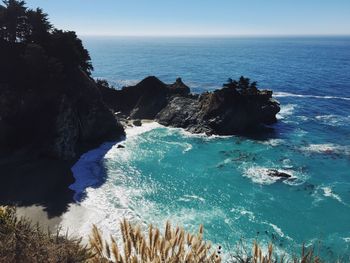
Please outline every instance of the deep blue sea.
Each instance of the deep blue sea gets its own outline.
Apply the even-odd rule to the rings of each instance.
[[[178,76],[197,93],[218,88],[230,77],[237,78],[242,75],[258,81],[259,87],[272,89],[282,108],[274,132],[265,138],[225,137],[208,137],[201,135],[192,135],[180,129],[168,128],[152,123],[127,130],[127,139],[122,142],[124,149],[118,149],[115,144],[108,143],[82,157],[73,169],[77,182],[71,186],[84,209],[79,215],[87,220],[74,219],[68,212],[65,217],[70,226],[81,232],[87,231],[92,222],[99,224],[103,230],[117,235],[118,220],[123,217],[146,224],[152,223],[161,227],[166,220],[184,226],[187,230],[195,231],[200,223],[204,224],[205,238],[224,247],[224,253],[232,249],[241,238],[250,246],[254,239],[264,244],[273,241],[279,253],[298,254],[303,242],[308,246],[314,244],[324,257],[332,260],[340,256],[350,259],[350,37],[270,38],[100,38],[84,37],[83,42],[90,53],[95,70],[92,76],[106,79],[117,88],[137,82],[149,75],[155,75],[165,82],[174,82]],[[266,171],[272,167],[292,174],[295,180],[282,182],[269,178]]]

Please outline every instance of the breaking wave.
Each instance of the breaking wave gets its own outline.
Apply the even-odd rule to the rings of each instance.
[[[281,109],[280,112],[276,115],[277,119],[284,119],[289,116],[293,114],[294,111],[296,106],[298,105],[294,104],[287,104],[282,106],[281,105]]]

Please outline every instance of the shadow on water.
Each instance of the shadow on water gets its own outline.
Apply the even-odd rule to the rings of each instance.
[[[257,130],[250,130],[243,134],[239,134],[241,137],[254,140],[262,141],[279,138],[279,134],[274,127],[262,127]]]
[[[115,142],[107,142],[101,145],[100,147],[83,154],[79,160],[71,169],[74,175],[75,181],[69,188],[75,192],[73,197],[76,202],[82,202],[86,196],[86,189],[90,187],[93,188],[98,188],[104,184],[107,178],[107,170],[104,164],[104,157],[109,150],[115,145],[121,142],[122,140]]]

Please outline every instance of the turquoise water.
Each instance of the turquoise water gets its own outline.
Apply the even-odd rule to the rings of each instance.
[[[300,244],[320,244],[320,252],[323,256],[334,259],[340,255],[349,260],[350,250],[350,38],[219,39],[192,39],[88,38],[83,40],[91,53],[95,69],[94,76],[106,78],[117,86],[133,83],[148,75],[156,75],[168,83],[181,75],[195,93],[217,87],[229,77],[236,77],[243,74],[259,81],[262,87],[271,87],[283,106],[273,133],[257,138],[231,137],[209,137],[189,134],[179,129],[166,128],[153,123],[127,130],[127,140],[121,142],[125,149],[118,149],[116,145],[108,144],[83,156],[73,169],[77,182],[72,186],[81,205],[89,211],[89,222],[99,223],[104,230],[117,234],[114,228],[116,220],[126,217],[136,222],[151,223],[161,226],[168,219],[194,232],[200,222],[205,225],[205,236],[216,244],[223,245],[226,251],[242,238],[250,242],[254,239],[273,242],[279,250],[292,254],[300,251]],[[284,182],[270,179],[265,173],[270,167],[292,173],[294,179]],[[80,223],[76,231],[83,231],[87,227]]]

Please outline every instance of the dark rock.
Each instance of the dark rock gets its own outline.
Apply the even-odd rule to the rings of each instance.
[[[141,120],[137,119],[138,120],[134,120],[133,123],[134,126],[142,126],[142,124]]]
[[[110,108],[134,119],[153,119],[158,112],[167,105],[167,95],[169,91],[166,84],[154,77],[148,77],[136,85],[135,86],[125,87],[121,90],[116,90],[108,88],[103,88],[101,89],[104,100]]]
[[[119,148],[125,148],[125,146],[121,144],[120,144],[116,147]]]
[[[170,89],[170,93],[173,94],[181,95],[185,96],[190,94],[190,88],[186,85],[183,83],[181,78],[177,78],[174,84],[172,84],[168,85],[169,89]]]
[[[100,86],[103,98],[107,105],[116,112],[118,112],[133,119],[154,119],[157,114],[166,106],[170,97],[176,95],[184,96],[190,93],[190,89],[178,78],[174,84],[168,85],[153,76],[151,76],[146,78],[136,85],[122,88],[121,90]]]
[[[123,128],[103,102],[100,93],[95,84],[95,82],[82,72],[77,72],[71,77],[70,82],[62,83],[67,89],[71,86],[72,90],[65,90],[58,87],[52,86],[46,90],[19,90],[12,87],[0,84],[0,132],[3,136],[0,142],[0,149],[6,149],[10,152],[33,145],[36,151],[42,155],[65,160],[71,160],[76,158],[84,151],[91,149],[108,140],[115,140],[125,135]]]
[[[279,171],[276,169],[269,169],[268,171],[268,175],[272,177],[278,177],[282,179],[288,179],[292,177],[293,176],[284,172]]]
[[[179,77],[174,84],[167,85],[155,77],[148,77],[135,86],[126,87],[121,90],[116,90],[104,87],[101,87],[102,95],[107,104],[115,111],[121,112],[126,116],[131,118],[148,119],[154,119],[163,125],[184,128],[193,133],[199,133],[224,135],[243,134],[253,131],[254,132],[267,125],[277,122],[276,115],[280,110],[279,103],[272,98],[272,91],[265,90],[261,91],[255,88],[250,91],[240,91],[234,88],[227,87],[200,95],[196,95],[190,94],[190,90]]]
[[[199,98],[185,97],[176,97],[171,99],[165,108],[157,114],[156,119],[162,124],[168,126],[182,127],[194,133],[200,133],[224,135],[229,135],[243,133],[252,130],[256,130],[262,125],[273,124],[276,120],[276,115],[280,109],[278,102],[274,101],[271,96],[272,93],[266,93],[262,92],[255,95],[241,95],[236,93],[233,89],[225,88],[209,93],[204,93]]]

